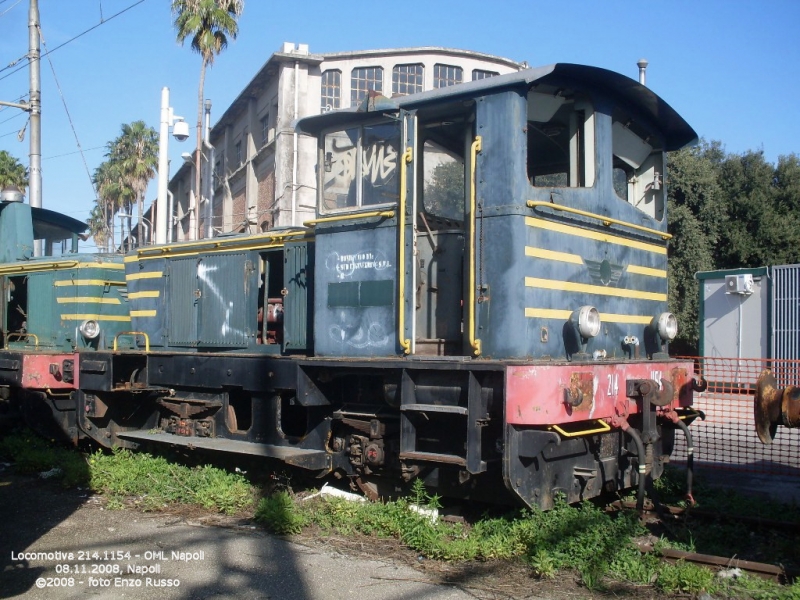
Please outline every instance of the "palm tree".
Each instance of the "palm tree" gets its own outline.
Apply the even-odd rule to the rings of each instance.
[[[195,227],[199,221],[198,209],[199,205],[202,137],[202,123],[205,75],[207,66],[212,65],[215,57],[227,46],[229,37],[235,40],[238,33],[237,19],[242,13],[245,0],[172,0],[171,8],[175,18],[174,24],[177,31],[177,39],[182,45],[187,38],[191,38],[191,46],[194,51],[201,55],[202,61],[198,94],[197,126],[196,132],[197,146],[195,152],[195,213],[194,217]]]
[[[93,182],[98,195],[97,203],[100,207],[107,233],[105,237],[107,244],[107,250],[111,251],[115,237],[114,217],[121,208],[129,208],[133,199],[133,191],[126,185],[118,163],[109,158],[96,168],[93,178]],[[106,156],[110,156],[113,143],[108,144],[109,152]],[[90,229],[95,218],[93,214],[89,221]]]
[[[155,176],[158,159],[158,135],[155,129],[146,125],[143,121],[136,121],[130,124],[122,124],[122,134],[113,142],[111,153],[111,160],[117,164],[122,179],[132,192],[138,206],[138,223],[137,240],[140,245],[143,239],[143,207],[144,195],[151,179]]]
[[[87,223],[90,233],[94,239],[98,249],[103,249],[108,251],[109,235],[109,231],[107,217],[108,214],[103,202],[98,198],[95,205],[92,209]]]
[[[28,184],[28,171],[18,160],[5,150],[0,151],[0,189],[9,186],[15,186],[24,191]]]

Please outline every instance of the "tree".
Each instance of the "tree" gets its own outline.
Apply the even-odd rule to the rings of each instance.
[[[117,162],[110,159],[112,143],[108,144],[109,152],[106,156],[110,158],[96,168],[93,178],[93,182],[97,191],[98,197],[96,201],[99,212],[104,218],[106,234],[101,236],[107,242],[107,250],[111,251],[115,237],[115,215],[121,209],[127,208],[126,212],[130,215],[130,208],[134,199],[134,192],[126,183]],[[97,217],[93,214],[88,223],[99,247],[100,243],[95,234],[93,227],[97,227]]]
[[[108,250],[110,231],[108,225],[107,211],[101,203],[97,202],[91,211],[90,216],[86,223],[98,249],[102,248]]]
[[[465,187],[464,178],[464,165],[459,161],[454,160],[447,162],[442,162],[433,169],[431,180],[424,188],[424,207],[427,212],[439,216],[456,220],[464,220]]]
[[[716,141],[709,144],[703,141],[697,146],[668,154],[669,179],[668,184],[668,229],[673,235],[668,247],[669,299],[670,310],[676,315],[679,323],[679,335],[673,343],[673,350],[680,354],[694,355],[698,352],[699,316],[699,287],[694,273],[715,269],[713,256],[725,219],[725,209],[721,191],[717,183],[719,165],[724,154]]]
[[[24,192],[28,185],[28,170],[15,158],[8,152],[4,150],[0,152],[0,189],[14,185]]]
[[[238,33],[237,19],[242,13],[245,0],[172,0],[171,8],[175,18],[174,25],[177,31],[177,39],[182,45],[187,38],[191,38],[191,49],[200,54],[202,59],[198,94],[197,126],[196,131],[197,146],[195,152],[195,208],[196,214],[199,207],[202,136],[202,123],[205,75],[207,66],[212,66],[215,56],[220,54],[227,46],[228,38],[235,39]],[[195,214],[195,223],[198,223],[199,215]]]
[[[147,126],[143,121],[136,121],[130,124],[122,124],[122,134],[114,141],[111,153],[111,158],[118,166],[122,179],[132,191],[138,206],[138,222],[137,240],[140,245],[143,240],[142,230],[143,226],[143,205],[144,197],[149,181],[155,176],[158,159],[158,135],[155,129]]]

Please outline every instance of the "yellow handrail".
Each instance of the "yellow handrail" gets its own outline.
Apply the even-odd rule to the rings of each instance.
[[[314,226],[320,223],[325,223],[363,218],[380,217],[391,218],[395,216],[395,211],[391,210],[385,211],[376,211],[339,215],[311,220],[304,222],[304,225],[309,227]]]
[[[12,337],[23,338],[33,338],[35,343],[35,348],[38,348],[39,344],[37,335],[29,333],[9,333],[6,337],[4,349],[8,350],[9,348],[8,344],[11,340]]]
[[[601,221],[604,226],[608,226],[612,223],[621,226],[659,236],[664,240],[668,240],[674,237],[670,234],[650,228],[585,211],[549,202],[541,201],[529,201],[526,203],[529,208],[544,207],[559,211],[567,212],[594,219]]]
[[[481,151],[482,147],[482,136],[476,136],[471,146],[471,164],[470,207],[470,235],[469,258],[469,290],[468,329],[469,341],[475,356],[481,355],[481,340],[476,338],[475,331],[475,271],[476,267],[475,254],[475,233],[476,219],[475,215],[476,207],[476,167],[477,153]]]
[[[150,351],[150,347],[149,336],[145,332],[135,331],[123,331],[117,333],[114,338],[113,343],[113,351],[117,352],[118,344],[118,338],[123,335],[127,335],[134,336],[140,335],[144,337],[145,343],[145,351],[148,352]]]
[[[411,162],[413,158],[413,147],[407,147],[401,157],[400,172],[399,227],[399,283],[398,288],[399,292],[398,307],[399,305],[398,326],[398,333],[399,343],[405,354],[410,354],[411,350],[411,344],[410,340],[405,338],[405,224],[407,193],[407,164]]]
[[[585,430],[574,432],[568,432],[556,424],[549,427],[549,428],[556,431],[561,435],[565,437],[576,437],[593,434],[607,432],[611,430],[611,426],[602,419],[598,419],[595,421],[601,425],[599,428]]]

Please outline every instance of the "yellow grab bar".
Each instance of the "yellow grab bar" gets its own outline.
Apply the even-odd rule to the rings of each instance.
[[[476,219],[475,215],[476,207],[476,167],[477,153],[481,151],[482,147],[482,136],[476,136],[471,145],[471,163],[470,167],[471,173],[470,198],[470,235],[469,258],[469,292],[468,329],[469,341],[475,356],[481,355],[481,340],[476,338],[475,331],[475,271],[476,267],[475,262],[475,233]]]
[[[408,146],[401,157],[400,172],[399,226],[399,283],[398,287],[399,293],[398,306],[399,304],[398,327],[398,331],[399,343],[405,354],[410,354],[411,350],[411,344],[410,340],[405,338],[405,222],[407,194],[406,188],[407,184],[407,164],[411,162],[413,158],[413,148]]]
[[[395,216],[395,211],[391,210],[386,211],[378,211],[364,212],[352,214],[339,215],[311,220],[303,222],[305,226],[314,226],[320,223],[326,223],[339,221],[352,220],[363,218],[378,217],[391,218]]]
[[[573,432],[568,432],[559,426],[554,424],[548,428],[554,430],[564,437],[577,437],[581,436],[607,432],[611,430],[611,426],[602,419],[597,419],[596,422],[601,426],[597,428]]]
[[[670,234],[650,228],[585,211],[549,202],[541,201],[529,201],[525,204],[530,208],[544,207],[559,211],[567,212],[594,219],[601,221],[604,226],[608,226],[613,223],[614,224],[650,234],[660,236],[663,240],[668,240],[674,237]]]
[[[148,352],[150,351],[150,347],[149,336],[145,332],[135,331],[123,331],[117,333],[114,338],[113,343],[113,351],[117,351],[118,345],[118,337],[125,335],[135,336],[140,335],[144,337],[145,343],[145,351]]]
[[[33,338],[35,343],[35,347],[38,348],[39,344],[37,335],[29,333],[9,333],[6,337],[4,349],[9,349],[8,343],[10,342],[12,337],[23,339],[21,338]]]

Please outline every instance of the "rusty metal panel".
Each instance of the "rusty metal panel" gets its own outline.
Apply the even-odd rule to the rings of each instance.
[[[227,254],[219,255],[206,255],[197,263],[197,279],[199,292],[198,331],[199,345],[207,347],[246,347],[254,335],[252,328],[248,328],[248,323],[256,321],[256,307],[249,307],[249,301],[257,289],[257,282],[254,264],[245,253]]]
[[[171,259],[168,270],[169,278],[167,286],[168,290],[168,320],[169,342],[170,346],[192,346],[197,345],[197,307],[198,299],[197,266],[199,259],[195,258]]]

